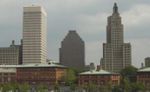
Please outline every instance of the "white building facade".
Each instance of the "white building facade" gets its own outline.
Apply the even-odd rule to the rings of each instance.
[[[37,6],[33,5],[31,6],[27,6],[23,8],[24,12],[23,10],[23,64],[34,63],[46,63],[47,53],[47,48],[46,43],[47,39],[46,35],[47,31],[47,15],[43,8],[41,6]]]

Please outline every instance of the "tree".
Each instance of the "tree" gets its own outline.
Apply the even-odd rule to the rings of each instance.
[[[16,82],[12,83],[11,82],[12,90],[13,92],[17,92],[19,89],[19,85],[21,85]]]
[[[130,82],[128,79],[124,78],[121,83],[120,88],[123,90],[120,92],[132,92],[145,91],[145,88],[143,84],[134,82]],[[118,91],[113,91],[116,92]]]
[[[71,90],[74,91],[76,90],[77,85],[75,84],[71,84],[70,87]]]
[[[105,85],[102,85],[98,86],[98,88],[99,92],[108,92],[108,91],[107,87],[109,87]]]
[[[87,92],[96,92],[97,86],[95,84],[91,83],[90,82],[87,86]]]
[[[3,84],[0,84],[0,92],[2,92],[3,86]]]
[[[2,90],[2,92],[8,92],[13,90],[13,88],[11,84],[9,83],[5,84],[4,83]]]
[[[121,86],[114,86],[112,90],[112,92],[122,92],[121,88],[119,87]]]
[[[145,88],[143,84],[139,83],[133,83],[131,84],[132,90],[131,92],[132,92],[145,91]]]
[[[39,84],[37,87],[37,92],[47,92],[45,91],[49,88],[47,86],[43,84]]]
[[[133,66],[129,66],[127,67],[123,69],[122,69],[120,73],[123,79],[126,78],[131,82],[136,82],[136,74],[138,69]]]
[[[123,91],[128,92],[130,92],[131,89],[130,82],[127,78],[123,78],[121,81],[121,85],[120,85]]]
[[[68,85],[74,84],[76,82],[77,78],[77,77],[74,70],[72,69],[67,69],[67,73],[66,76],[64,76],[65,83]]]
[[[30,89],[31,88],[29,84],[27,83],[22,83],[24,84],[20,84],[19,87],[19,91],[24,92],[28,92]]]
[[[54,86],[54,90],[55,92],[59,92],[60,89],[58,84],[55,84]]]

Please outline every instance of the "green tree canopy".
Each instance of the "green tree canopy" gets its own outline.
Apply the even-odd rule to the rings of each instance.
[[[48,86],[43,84],[39,84],[37,87],[37,92],[46,92],[46,91],[48,88]]]
[[[5,84],[4,83],[2,90],[2,92],[8,92],[12,90],[13,90],[13,88],[11,84],[9,83]]]
[[[136,82],[136,74],[138,69],[136,67],[132,66],[129,66],[127,67],[123,69],[122,69],[120,73],[123,78],[125,78],[129,79],[130,82]]]
[[[75,83],[77,79],[77,77],[75,71],[72,69],[67,69],[67,73],[65,77],[64,75],[65,83],[68,85],[70,85]]]
[[[20,85],[19,86],[19,90],[22,92],[28,92],[29,89],[30,91],[30,85],[28,83],[24,83]]]
[[[143,84],[139,83],[131,83],[132,92],[145,91],[145,88]]]

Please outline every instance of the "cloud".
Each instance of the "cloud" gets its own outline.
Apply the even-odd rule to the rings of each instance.
[[[129,10],[125,12],[123,12],[122,17],[123,15],[123,20],[124,22],[127,27],[131,27],[134,26],[134,27],[139,25],[147,23],[147,22],[150,23],[149,18],[150,20],[150,8],[149,10],[150,6],[146,4],[138,4],[140,5],[135,5],[134,7]]]
[[[91,41],[93,42],[89,42],[85,44],[86,46],[85,45],[86,53],[86,62],[87,60],[86,64],[91,64],[89,63],[93,62],[97,65],[101,64],[100,63],[100,58],[101,60],[103,50],[102,49],[102,45],[103,41]]]
[[[139,39],[130,39],[130,40],[132,47],[132,64],[135,66],[140,67],[142,62],[144,62],[144,58],[149,57],[150,55],[150,41],[149,43],[150,38],[141,38]]]
[[[80,15],[78,16],[78,20],[79,26],[81,31],[85,34],[95,35],[101,32],[102,31],[106,30],[106,26],[105,28],[107,19],[106,15],[107,17],[108,15],[109,14],[102,13],[98,13],[94,15]]]

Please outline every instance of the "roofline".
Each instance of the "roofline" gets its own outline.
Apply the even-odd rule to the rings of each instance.
[[[91,74],[81,74],[81,73],[78,75],[121,75],[119,73],[115,73],[105,74],[93,74],[95,73]]]
[[[0,65],[0,68],[67,68],[67,67],[62,65],[58,65],[54,66],[56,65],[52,66],[49,64],[45,64],[47,65],[36,65],[38,66],[34,65],[28,65],[30,66],[26,65]]]

